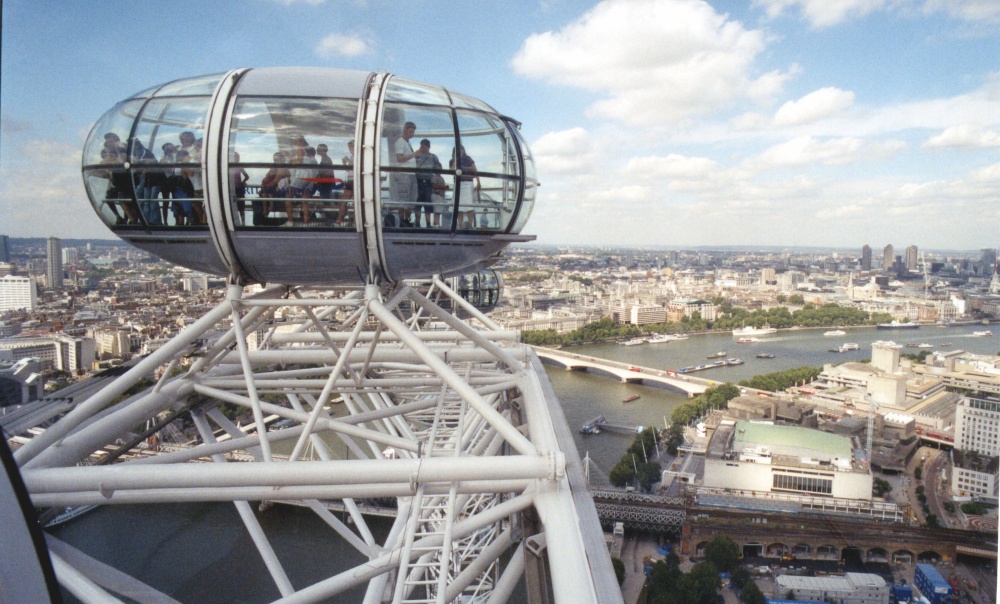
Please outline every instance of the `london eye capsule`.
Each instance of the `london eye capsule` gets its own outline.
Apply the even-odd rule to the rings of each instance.
[[[533,160],[515,122],[481,101],[443,88],[386,74],[321,68],[258,68],[184,79],[144,90],[117,104],[96,123],[85,144],[82,171],[89,199],[100,217],[118,237],[165,260],[246,283],[266,282],[296,285],[333,285],[461,275],[489,267],[509,243],[534,239],[520,233],[532,210],[538,186]]]

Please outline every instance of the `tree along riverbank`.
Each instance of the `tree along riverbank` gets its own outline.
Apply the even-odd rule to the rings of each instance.
[[[645,325],[641,328],[631,324],[618,324],[614,319],[607,317],[588,324],[576,330],[560,334],[555,329],[522,331],[521,338],[524,343],[541,346],[574,345],[638,337],[648,334],[686,334],[717,333],[745,327],[760,328],[766,326],[782,329],[796,327],[815,328],[832,327],[871,326],[892,321],[892,316],[886,313],[871,313],[830,303],[819,307],[808,304],[793,312],[786,307],[778,307],[767,310],[759,309],[751,312],[746,309],[732,307],[724,304],[720,306],[721,313],[718,319],[709,322],[699,317],[684,317],[680,322],[668,322]]]

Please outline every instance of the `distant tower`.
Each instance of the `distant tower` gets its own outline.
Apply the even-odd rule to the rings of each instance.
[[[62,242],[59,238],[50,237],[47,241],[47,259],[46,282],[48,287],[54,289],[63,288],[63,282]]]
[[[918,249],[916,245],[911,245],[906,248],[905,257],[905,267],[907,271],[915,271],[918,267]]]
[[[893,252],[894,252],[892,244],[885,245],[883,252],[883,257],[882,270],[886,272],[891,271],[893,266],[894,258]]]
[[[871,248],[867,243],[862,247],[861,266],[861,271],[870,271],[872,267],[872,259]]]
[[[981,248],[980,267],[980,272],[985,275],[990,274],[994,269],[997,259],[997,254],[996,249],[988,248]]]
[[[0,235],[0,262],[6,263],[10,263],[10,250],[9,237],[6,235]]]

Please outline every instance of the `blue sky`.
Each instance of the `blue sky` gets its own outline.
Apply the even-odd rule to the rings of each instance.
[[[294,65],[380,70],[448,87],[481,99],[518,120],[537,159],[542,188],[527,230],[548,244],[649,245],[806,245],[856,248],[860,245],[960,249],[997,247],[1000,222],[1000,0],[759,0],[736,2],[683,0],[535,1],[500,2],[280,0],[135,2],[105,1],[6,0],[3,5],[0,119],[0,233],[13,236],[110,237],[86,202],[79,173],[80,149],[93,122],[115,103],[134,92],[173,79],[243,67]]]

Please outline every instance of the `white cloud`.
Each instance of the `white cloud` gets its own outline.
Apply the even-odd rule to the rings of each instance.
[[[750,168],[765,169],[807,165],[815,163],[830,165],[836,165],[849,163],[855,160],[862,146],[862,141],[856,138],[848,137],[839,138],[823,141],[811,136],[801,136],[769,148],[756,157],[746,162]]]
[[[887,10],[905,13],[918,9],[925,14],[945,13],[952,18],[974,23],[1000,23],[1000,0],[926,0],[919,2],[912,0],[754,0],[754,6],[761,7],[769,17],[774,18],[787,12],[796,11],[816,30],[837,25],[853,19],[860,19],[876,11]]]
[[[975,23],[1000,23],[1000,0],[927,0],[924,5],[924,13],[945,12],[951,17]]]
[[[87,200],[80,172],[81,145],[39,139],[26,141],[0,165],[0,222],[8,232],[27,237],[60,236],[108,238],[111,234],[98,219]]]
[[[839,24],[849,19],[862,17],[886,6],[887,0],[755,0],[754,5],[763,7],[768,16],[773,18],[779,16],[787,9],[797,9],[812,27],[819,29]]]
[[[564,131],[547,133],[530,145],[532,152],[541,174],[581,173],[590,171],[593,167],[597,156],[596,147],[588,132],[581,127]]]
[[[854,93],[832,87],[825,87],[811,93],[796,101],[789,101],[782,105],[776,113],[774,119],[774,125],[779,126],[791,126],[812,123],[842,112],[854,104]]]
[[[356,57],[370,52],[371,48],[370,44],[362,36],[355,34],[345,34],[335,33],[326,36],[318,43],[314,50],[317,56],[324,58],[347,57]]]
[[[1000,147],[1000,133],[992,130],[987,130],[976,124],[961,124],[946,129],[939,134],[928,138],[922,146],[926,148],[949,148],[976,149],[992,147]]]
[[[971,178],[974,182],[988,184],[1000,184],[1000,163],[997,163],[975,171],[971,174]]]
[[[710,5],[699,0],[605,0],[574,22],[557,31],[550,31],[530,36],[512,60],[514,71],[526,77],[591,91],[605,96],[590,106],[590,116],[615,119],[633,125],[648,125],[713,111],[745,99],[760,100],[777,94],[788,77],[787,73],[773,71],[762,76],[754,76],[752,67],[756,56],[765,49],[765,35],[760,31],[748,30],[740,23],[715,12]]]

